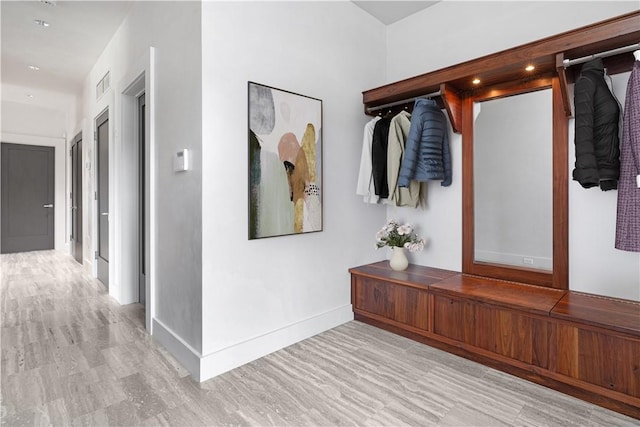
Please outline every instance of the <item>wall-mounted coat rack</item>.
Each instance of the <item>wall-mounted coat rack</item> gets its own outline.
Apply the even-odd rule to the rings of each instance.
[[[573,82],[575,71],[564,66],[563,61],[567,58],[579,58],[613,50],[640,42],[640,10],[610,19],[466,62],[362,92],[365,114],[375,115],[377,106],[414,99],[424,94],[430,94],[439,91],[443,106],[446,109],[455,132],[461,133],[460,116],[461,99],[472,94],[479,86],[472,82],[476,77],[481,81],[480,86],[484,88],[510,82],[526,81],[535,78],[553,75],[559,75],[563,96],[563,102],[567,116],[571,116],[571,104],[567,85]],[[617,53],[607,58],[608,73],[614,74],[631,70],[634,58],[631,51]],[[526,71],[525,68],[530,65],[534,67],[534,71]]]
[[[574,82],[579,72],[580,67],[570,68],[600,57],[607,68],[607,73],[611,75],[621,73],[630,70],[634,61],[632,53],[635,50],[640,49],[640,42],[634,44],[598,52],[574,59],[567,59],[564,52],[556,54],[556,66],[563,94],[567,94],[563,98],[564,109],[567,117],[572,117],[572,112],[571,103],[568,94],[568,85]]]

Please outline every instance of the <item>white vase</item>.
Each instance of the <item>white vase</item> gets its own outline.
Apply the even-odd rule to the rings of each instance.
[[[393,250],[391,258],[389,262],[392,269],[396,271],[402,271],[407,269],[409,263],[405,253],[405,248],[401,247],[392,247]]]

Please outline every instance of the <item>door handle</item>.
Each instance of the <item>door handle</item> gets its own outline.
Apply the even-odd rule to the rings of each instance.
[[[72,206],[72,210],[77,210],[77,207],[76,206]]]
[[[101,216],[107,216],[110,214],[108,212],[105,212],[101,213]]]
[[[43,205],[43,208],[52,208],[55,206],[52,204],[47,204]]]

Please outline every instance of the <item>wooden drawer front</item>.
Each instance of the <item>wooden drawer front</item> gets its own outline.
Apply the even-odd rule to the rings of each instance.
[[[424,330],[428,330],[428,291],[394,284],[364,277],[358,277],[355,281],[356,290],[355,297],[355,308],[370,313],[374,314]]]
[[[550,326],[548,321],[535,318],[517,312],[484,305],[475,305],[475,345],[479,347],[501,355],[547,369],[548,363],[548,349]]]
[[[434,298],[434,333],[440,335],[459,341],[473,345],[475,345],[474,338],[475,323],[474,306],[468,301],[436,295]]]
[[[640,398],[640,341],[631,338],[627,339],[623,337],[581,328],[569,325],[558,324],[556,337],[557,349],[557,361],[554,367],[556,372],[632,396]]]

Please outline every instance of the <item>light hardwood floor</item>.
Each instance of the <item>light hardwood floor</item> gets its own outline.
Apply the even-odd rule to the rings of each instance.
[[[118,306],[106,293],[101,284],[82,274],[81,267],[68,255],[52,251],[4,255],[0,256],[2,325],[1,340],[1,421],[6,426],[37,425],[149,425],[196,426],[203,425],[370,426],[431,425],[454,426],[621,426],[640,425],[638,421],[483,366],[358,322],[351,322],[260,359],[203,383],[196,383],[178,363],[145,333],[141,305]]]

